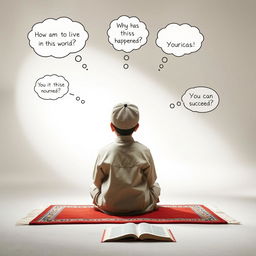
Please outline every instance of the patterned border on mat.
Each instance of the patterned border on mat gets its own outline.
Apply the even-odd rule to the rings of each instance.
[[[35,221],[38,223],[43,223],[47,222],[49,223],[58,221],[59,223],[63,222],[103,222],[107,221],[108,222],[112,221],[115,222],[119,221],[122,222],[135,221],[139,221],[144,222],[142,221],[171,222],[176,222],[174,221],[181,222],[192,222],[190,223],[197,222],[212,222],[216,223],[217,222],[224,221],[203,205],[161,205],[161,207],[166,207],[171,208],[169,207],[182,208],[190,208],[197,214],[199,218],[167,218],[163,219],[163,218],[159,219],[155,218],[137,218],[133,217],[127,218],[117,218],[119,217],[111,218],[102,218],[88,219],[90,218],[82,219],[84,218],[76,219],[55,219],[64,209],[68,207],[77,208],[95,208],[91,205],[54,205],[49,207],[50,209],[44,213]]]

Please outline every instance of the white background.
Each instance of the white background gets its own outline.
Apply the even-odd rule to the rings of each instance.
[[[99,242],[104,225],[35,227],[15,227],[15,221],[34,208],[44,207],[50,204],[92,204],[88,193],[94,162],[99,148],[115,139],[109,127],[109,117],[112,106],[120,101],[127,100],[139,105],[141,114],[140,127],[133,137],[150,148],[154,158],[159,182],[162,188],[161,203],[195,203],[204,202],[217,205],[242,222],[242,226],[171,225],[179,243],[175,247],[165,244],[159,250],[163,254],[172,250],[177,256],[189,253],[214,255],[214,248],[219,254],[234,255],[254,255],[256,248],[251,238],[255,235],[255,223],[251,222],[255,208],[255,99],[255,52],[251,50],[256,38],[254,32],[255,18],[253,1],[109,1],[105,3],[98,1],[37,1],[1,1],[1,92],[0,96],[1,130],[0,136],[1,146],[1,216],[3,221],[1,248],[2,255],[55,255],[60,250],[68,254],[75,250],[77,255],[88,253],[88,247],[91,255],[103,255],[105,251]],[[79,64],[73,54],[63,59],[43,58],[35,54],[28,44],[27,34],[35,23],[51,17],[56,18],[62,16],[67,16],[82,23],[89,34],[87,45],[80,53],[83,59]],[[172,22],[186,23],[199,28],[205,39],[199,51],[183,57],[167,56],[155,44],[157,31]],[[128,62],[123,59],[125,53],[116,51],[108,42],[106,32],[111,21],[121,15],[136,16],[148,26],[149,34],[148,43],[139,50],[131,52]],[[220,95],[220,105],[212,113],[192,113],[182,106],[171,109],[168,104],[178,102],[187,89],[198,85],[213,88]],[[33,89],[35,81],[42,76],[54,73],[64,76],[70,82],[70,90],[75,96],[67,95],[56,101],[44,101],[37,96]],[[134,251],[122,250],[123,255],[140,254],[146,250],[153,255],[152,244],[134,244]],[[126,248],[126,244],[108,244],[107,252],[113,255],[120,246]],[[162,71],[157,70],[163,56],[169,57]],[[75,100],[76,95],[85,100],[85,105]],[[80,66],[87,63],[88,72]],[[124,63],[129,64],[129,69],[123,70]]]

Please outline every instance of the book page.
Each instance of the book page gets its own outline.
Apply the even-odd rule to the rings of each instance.
[[[111,228],[107,228],[106,231],[104,240],[107,239],[111,239],[119,237],[122,237],[128,234],[132,234],[137,235],[136,226],[136,224],[132,223],[125,223],[127,224],[123,224],[116,226],[112,226]]]
[[[161,237],[166,237],[170,238],[170,235],[167,229],[163,227],[149,224],[145,223],[140,223],[138,226],[138,234],[139,236],[143,234],[150,234]]]

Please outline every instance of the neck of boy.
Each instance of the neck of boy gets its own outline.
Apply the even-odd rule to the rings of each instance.
[[[120,135],[117,135],[116,142],[133,142],[134,140],[132,136],[133,135],[128,135],[124,136]]]

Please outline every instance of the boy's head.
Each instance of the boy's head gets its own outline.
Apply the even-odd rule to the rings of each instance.
[[[115,105],[112,111],[111,120],[111,127],[112,131],[116,131],[119,134],[124,136],[129,135],[130,135],[135,131],[138,129],[139,125],[138,123],[139,119],[139,111],[137,106],[133,104],[125,103],[120,103],[116,105]]]

